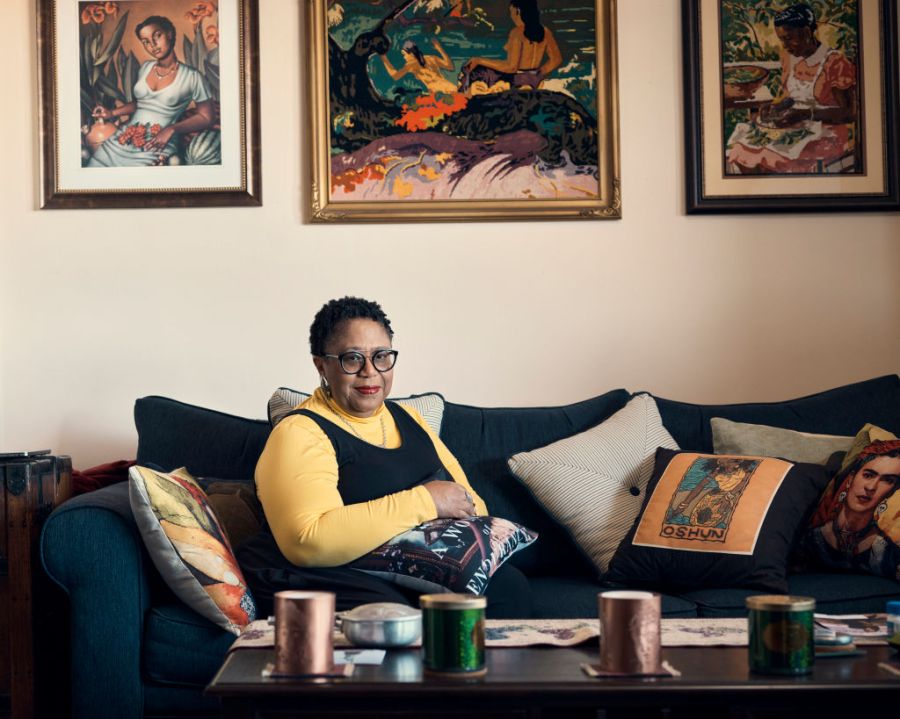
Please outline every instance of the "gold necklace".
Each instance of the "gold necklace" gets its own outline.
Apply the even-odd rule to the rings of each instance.
[[[161,73],[158,61],[154,66],[154,70],[157,77],[161,79],[167,77],[172,74],[176,71],[178,67],[177,61],[167,73]]]
[[[379,417],[382,435],[382,439],[380,444],[376,444],[367,440],[361,436],[354,426],[345,419],[336,409],[331,406],[330,402],[326,399],[325,403],[328,408],[343,424],[349,428],[354,435],[362,441],[382,448],[386,448],[386,428],[383,414]]]

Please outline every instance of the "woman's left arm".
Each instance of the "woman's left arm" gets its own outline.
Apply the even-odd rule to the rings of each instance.
[[[424,419],[419,412],[405,405],[401,405],[410,415],[426,432],[432,441],[439,459],[454,481],[464,487],[472,497],[475,505],[476,515],[485,516],[489,514],[486,504],[471,486],[459,462]]]
[[[562,64],[562,55],[557,43],[551,31],[545,27],[546,52],[548,57],[547,61],[542,65],[540,69],[542,76],[546,76]]]
[[[440,42],[437,38],[433,38],[432,43],[434,47],[439,54],[438,66],[447,70],[453,70],[454,68],[453,62]]]
[[[857,114],[856,66],[841,54],[835,53],[826,60],[827,65],[824,69],[825,81],[829,85],[835,104],[827,107],[818,107],[813,110],[811,119],[822,121],[828,123],[846,123],[856,121]]]

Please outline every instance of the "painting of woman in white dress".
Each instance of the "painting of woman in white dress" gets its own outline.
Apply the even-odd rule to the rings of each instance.
[[[215,17],[215,2],[170,2],[128,3],[129,10],[119,16],[119,3],[85,3],[85,12],[96,6],[119,19],[115,25],[107,24],[100,33],[92,31],[99,41],[90,40],[90,47],[100,55],[93,61],[99,72],[90,67],[82,75],[82,105],[85,112],[85,96],[97,98],[89,109],[91,128],[84,127],[82,165],[88,168],[137,167],[192,164],[212,165],[221,164],[221,145],[216,88],[209,80],[217,81],[217,53],[209,46],[218,43],[217,27],[211,23],[203,24],[205,18]],[[161,6],[182,11],[178,19],[182,27],[193,27],[193,42],[186,31],[182,33],[182,52],[202,68],[180,60],[176,50],[179,34],[172,19],[162,14],[145,14],[132,28],[142,54],[150,57],[139,65],[134,53],[123,51],[122,39],[131,27],[128,16],[141,9],[152,10]]]

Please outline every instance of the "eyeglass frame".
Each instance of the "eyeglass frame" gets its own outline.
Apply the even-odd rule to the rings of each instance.
[[[399,351],[394,349],[379,349],[369,355],[356,350],[351,350],[337,354],[323,353],[320,357],[327,358],[337,359],[341,370],[344,374],[351,375],[357,375],[365,369],[366,362],[370,363],[375,370],[381,374],[391,371],[394,367],[396,363]],[[347,355],[357,355],[363,358],[363,364],[356,372],[350,372],[344,367],[343,360]],[[385,353],[389,354],[393,357],[393,361],[390,367],[384,370],[380,369],[376,366],[372,357],[380,353]]]

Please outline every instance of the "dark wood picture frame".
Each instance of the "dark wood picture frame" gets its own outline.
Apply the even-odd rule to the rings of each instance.
[[[686,179],[686,210],[688,214],[722,213],[891,211],[900,209],[900,112],[898,78],[898,36],[896,0],[858,0],[858,27],[867,31],[858,33],[861,56],[859,82],[863,89],[859,96],[862,133],[856,134],[861,161],[853,178],[846,174],[792,174],[772,172],[757,176],[726,171],[726,131],[725,110],[728,100],[723,83],[725,53],[722,40],[722,15],[724,3],[717,0],[682,0],[683,64]],[[870,32],[877,23],[877,33]]]
[[[175,43],[178,60],[191,66],[191,53],[203,67],[207,78],[212,72],[223,102],[214,105],[222,114],[212,129],[231,127],[230,136],[219,134],[219,161],[177,177],[180,167],[113,167],[87,168],[86,141],[78,137],[79,127],[85,136],[84,112],[85,70],[84,28],[90,23],[91,6],[116,6],[93,49],[97,71],[92,77],[102,83],[112,78],[114,89],[101,88],[108,103],[117,83],[120,95],[128,76],[132,81],[145,57],[123,51],[119,43],[123,37],[132,37],[138,17],[124,17],[136,8],[129,3],[89,3],[76,0],[37,0],[37,27],[40,158],[40,208],[45,209],[69,209],[167,207],[256,206],[262,205],[258,16],[258,0],[220,0],[216,8],[214,35],[209,45],[201,37],[212,29],[195,19],[196,38],[182,30]],[[231,43],[219,66],[219,54],[213,67],[208,64],[210,49],[218,50]],[[196,4],[185,0],[183,13],[173,18],[180,28]],[[141,4],[147,14],[154,10],[152,1]],[[99,9],[94,22],[106,21]],[[74,95],[68,86],[77,86]]]

